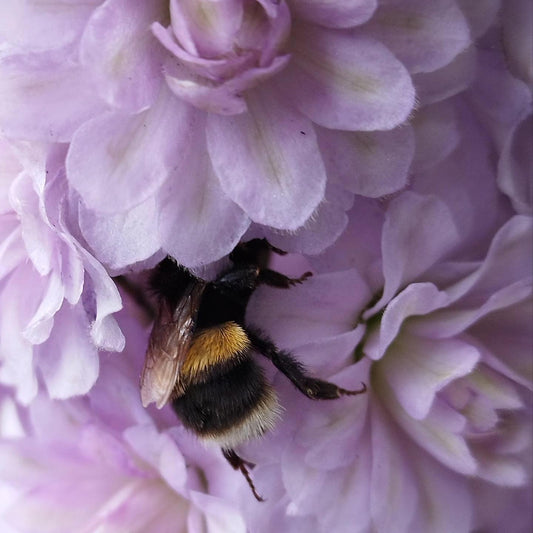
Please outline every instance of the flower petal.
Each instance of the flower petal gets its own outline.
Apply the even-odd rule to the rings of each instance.
[[[35,374],[33,356],[33,346],[23,337],[22,332],[29,321],[39,302],[40,294],[37,289],[40,285],[40,277],[29,264],[23,264],[17,268],[9,278],[9,283],[3,287],[0,293],[0,306],[3,310],[0,322],[0,352],[2,356],[2,363],[0,367],[0,383],[15,387],[17,400],[24,404],[28,404],[36,396],[38,388],[37,378]],[[24,306],[13,307],[13,303],[19,300],[24,301]]]
[[[382,229],[384,221],[384,212],[383,205],[378,201],[356,196],[353,207],[348,214],[348,226],[339,239],[322,254],[311,259],[311,263],[321,272],[341,271],[356,267],[360,274],[376,292],[383,286],[383,282],[381,266],[381,252],[380,248]]]
[[[295,13],[298,18],[327,27],[336,28],[346,28],[364,23],[372,16],[377,6],[377,0],[336,0],[333,2],[324,2],[324,0],[290,0],[291,12]]]
[[[0,107],[0,132],[9,137],[57,142],[69,141],[80,124],[104,110],[104,104],[96,97],[94,88],[83,69],[72,61],[66,52],[45,52],[38,54],[16,55],[0,59],[0,99],[3,103]]]
[[[533,48],[533,36],[531,29],[533,22],[533,7],[528,0],[506,0],[502,2],[503,36],[503,43],[506,59],[513,74],[531,86],[533,82],[533,63],[531,60],[531,51]]]
[[[76,133],[71,144],[66,162],[67,176],[71,185],[78,191],[87,207],[96,211],[108,213],[117,213],[131,208],[141,203],[154,194],[182,157],[183,148],[188,146],[190,134],[189,128],[183,126],[191,120],[192,109],[176,100],[169,91],[164,90],[155,104],[147,111],[130,116],[117,113],[106,113],[84,124]],[[181,160],[181,165],[187,163]]]
[[[161,244],[158,232],[159,207],[154,197],[150,197],[142,203],[122,213],[112,214],[101,214],[88,209],[81,202],[78,208],[79,212],[79,224],[83,235],[95,256],[109,268],[113,270],[118,270],[147,259],[160,249]]]
[[[257,325],[270,334],[279,346],[289,349],[353,330],[358,315],[370,296],[367,286],[355,270],[312,276],[304,285],[298,285],[288,290],[261,287],[253,294],[247,313],[248,323]]]
[[[87,393],[98,378],[99,364],[97,351],[87,332],[89,324],[82,308],[66,304],[55,314],[54,327],[47,343],[40,346],[38,350],[39,366],[50,397],[56,399],[63,399]]]
[[[382,297],[374,307],[366,311],[365,316],[371,316],[391,300],[401,286],[412,281],[449,252],[458,240],[458,232],[450,212],[446,205],[437,198],[429,196],[423,196],[410,192],[406,192],[391,202],[388,209],[383,231],[382,244],[383,270],[385,278],[385,285]],[[420,225],[420,219],[425,222]]]
[[[162,82],[161,65],[164,55],[163,51],[147,28],[163,12],[164,6],[163,0],[132,4],[127,0],[108,0],[98,7],[93,13],[86,26],[80,45],[80,60],[91,74],[100,96],[113,107],[133,112],[142,110],[154,101]]]
[[[63,302],[64,292],[62,281],[56,272],[52,272],[48,278],[46,285],[43,289],[43,293],[38,308],[23,332],[25,338],[33,344],[39,344],[45,341],[49,336],[54,323],[54,317],[56,313],[60,308]],[[43,286],[46,284],[43,279]]]
[[[402,336],[390,348],[382,362],[381,372],[394,392],[398,402],[408,415],[416,420],[421,420],[427,417],[437,393],[452,381],[467,374],[474,368],[480,357],[478,350],[471,345],[455,339],[427,339],[410,335]]]
[[[415,145],[413,131],[410,126],[402,126],[391,131],[359,132],[355,133],[330,130],[318,127],[317,132],[320,146],[329,176],[333,176],[338,179],[347,190],[360,195],[375,198],[396,192],[407,184],[410,165],[414,154]]]
[[[12,208],[9,198],[9,190],[13,181],[18,174],[22,171],[23,167],[17,156],[15,151],[6,140],[0,138],[0,215],[10,212]]]
[[[198,135],[193,135],[192,149],[186,161],[191,175],[185,176],[179,171],[172,174],[169,180],[163,185],[159,194],[159,229],[162,248],[185,266],[194,267],[215,261],[232,251],[250,224],[248,216],[232,201],[226,196],[213,172],[207,153],[203,135],[198,130]]]
[[[533,142],[533,115],[529,115],[526,119],[519,124],[509,135],[502,149],[498,166],[498,185],[503,192],[508,195],[516,211],[522,214],[533,214],[532,197],[533,199],[531,176],[531,170],[533,166],[533,155],[531,149]]]
[[[294,104],[302,113],[318,124],[330,129],[353,130],[386,130],[394,128],[407,118],[413,107],[415,94],[410,77],[404,66],[378,41],[362,36],[342,33],[311,26],[300,25],[293,29],[292,60],[280,79],[283,89]]]
[[[424,323],[427,319],[427,314],[448,304],[449,298],[444,291],[439,291],[437,287],[431,283],[412,283],[389,302],[383,313],[380,325],[378,330],[371,332],[365,344],[364,351],[365,355],[375,360],[382,357],[396,337],[407,318],[419,315],[423,317],[420,322]]]
[[[207,138],[209,154],[216,174],[225,193],[244,210],[253,221],[280,229],[295,230],[305,223],[323,198],[326,180],[325,170],[317,145],[316,137],[312,125],[308,120],[286,104],[272,91],[254,90],[247,98],[248,112],[235,116],[227,117],[214,114],[209,114],[207,126]]]
[[[415,516],[415,521],[411,526],[410,531],[441,533],[468,533],[473,530],[472,523],[473,508],[468,484],[464,482],[464,479],[429,458],[426,454],[421,454],[416,447],[411,447],[411,463],[415,469],[419,482],[420,490],[423,495],[423,502],[419,507]]]
[[[437,398],[428,416],[423,420],[416,420],[407,414],[397,401],[396,396],[385,392],[387,387],[381,374],[382,367],[380,362],[380,367],[376,369],[376,378],[379,383],[380,395],[385,396],[384,400],[388,408],[402,428],[411,438],[435,458],[451,469],[461,474],[472,475],[476,472],[477,466],[476,460],[469,449],[462,432],[465,426],[465,418]]]
[[[477,52],[475,46],[471,46],[456,56],[455,59],[440,69],[427,73],[423,72],[413,75],[413,81],[416,89],[417,99],[422,105],[438,102],[449,98],[461,92],[470,86],[475,77],[476,71],[476,66]]]
[[[326,198],[321,202],[312,216],[302,227],[294,231],[288,232],[275,231],[265,227],[265,236],[269,242],[280,249],[296,253],[316,255],[335,242],[344,230],[348,222],[348,218],[346,214],[346,204],[352,199],[350,194],[346,194],[345,190],[329,181],[326,188]]]
[[[452,153],[457,146],[461,137],[457,119],[455,106],[446,100],[435,104],[426,106],[417,111],[412,122],[415,135],[416,150],[412,164],[412,172],[424,171],[438,164]]]
[[[0,40],[21,49],[35,51],[50,49],[58,49],[78,39],[90,14],[99,0],[90,0],[82,2],[73,2],[69,0],[60,0],[53,2],[25,1],[14,0],[3,0],[0,4]]]
[[[485,33],[490,26],[494,23],[502,4],[501,0],[477,0],[473,2],[469,0],[456,0],[470,27],[471,33],[473,38],[479,37]]]
[[[469,28],[464,16],[454,0],[433,0],[430,4],[424,0],[386,0],[381,2],[376,12],[372,18],[362,29],[365,34],[378,39],[385,44],[412,73],[434,71],[448,64],[454,57],[471,44]]]
[[[509,216],[508,206],[502,200],[502,196],[496,184],[494,165],[491,162],[493,148],[484,128],[477,121],[472,113],[471,103],[457,99],[456,103],[461,139],[455,151],[440,164],[422,172],[413,175],[412,189],[424,194],[433,194],[446,204],[453,216],[455,225],[461,230],[455,253],[461,252],[463,261],[473,258],[478,259],[484,255],[494,234]]]
[[[122,351],[125,345],[125,339],[112,314],[122,309],[122,303],[118,289],[101,264],[83,248],[80,246],[79,251],[82,256],[87,277],[85,282],[86,294],[92,293],[92,297],[86,298],[83,303],[88,316],[92,319],[90,331],[94,344],[100,349],[111,351]]]
[[[370,489],[371,513],[376,530],[385,532],[389,531],[402,532],[412,531],[409,526],[414,517],[418,508],[419,498],[415,481],[412,471],[408,466],[407,458],[399,441],[402,437],[396,433],[388,415],[379,405],[378,401],[372,401],[371,416],[372,462],[372,473]]]

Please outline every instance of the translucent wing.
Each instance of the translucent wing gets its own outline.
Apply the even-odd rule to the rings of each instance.
[[[141,398],[144,408],[154,401],[159,409],[167,403],[175,387],[180,387],[179,378],[179,372],[187,354],[194,331],[197,314],[205,284],[195,281],[187,286],[183,295],[173,311],[166,301],[162,300],[151,334],[141,377]]]

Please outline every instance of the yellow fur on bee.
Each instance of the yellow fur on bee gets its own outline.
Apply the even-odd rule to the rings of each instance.
[[[236,357],[248,350],[250,346],[250,342],[243,328],[234,322],[226,322],[226,323],[198,331],[193,338],[185,361],[181,370],[182,374],[191,378],[203,372],[213,365],[219,364]]]

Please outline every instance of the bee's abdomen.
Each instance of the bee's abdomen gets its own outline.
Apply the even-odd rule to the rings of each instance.
[[[204,379],[187,387],[185,394],[173,400],[173,407],[183,424],[204,439],[213,441],[225,448],[233,447],[250,438],[259,436],[267,430],[272,428],[279,416],[279,408],[276,396],[271,386],[266,382],[261,369],[248,355],[234,360],[232,365],[224,364],[223,372],[220,367],[211,374],[204,375]]]

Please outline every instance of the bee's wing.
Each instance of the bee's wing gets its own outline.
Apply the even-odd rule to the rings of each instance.
[[[141,377],[141,398],[144,408],[154,401],[159,409],[164,406],[169,399],[175,387],[179,385],[179,372],[187,354],[194,331],[197,314],[205,284],[196,281],[189,285],[175,310],[171,310],[166,302],[162,300],[158,316],[155,321],[151,334]]]

